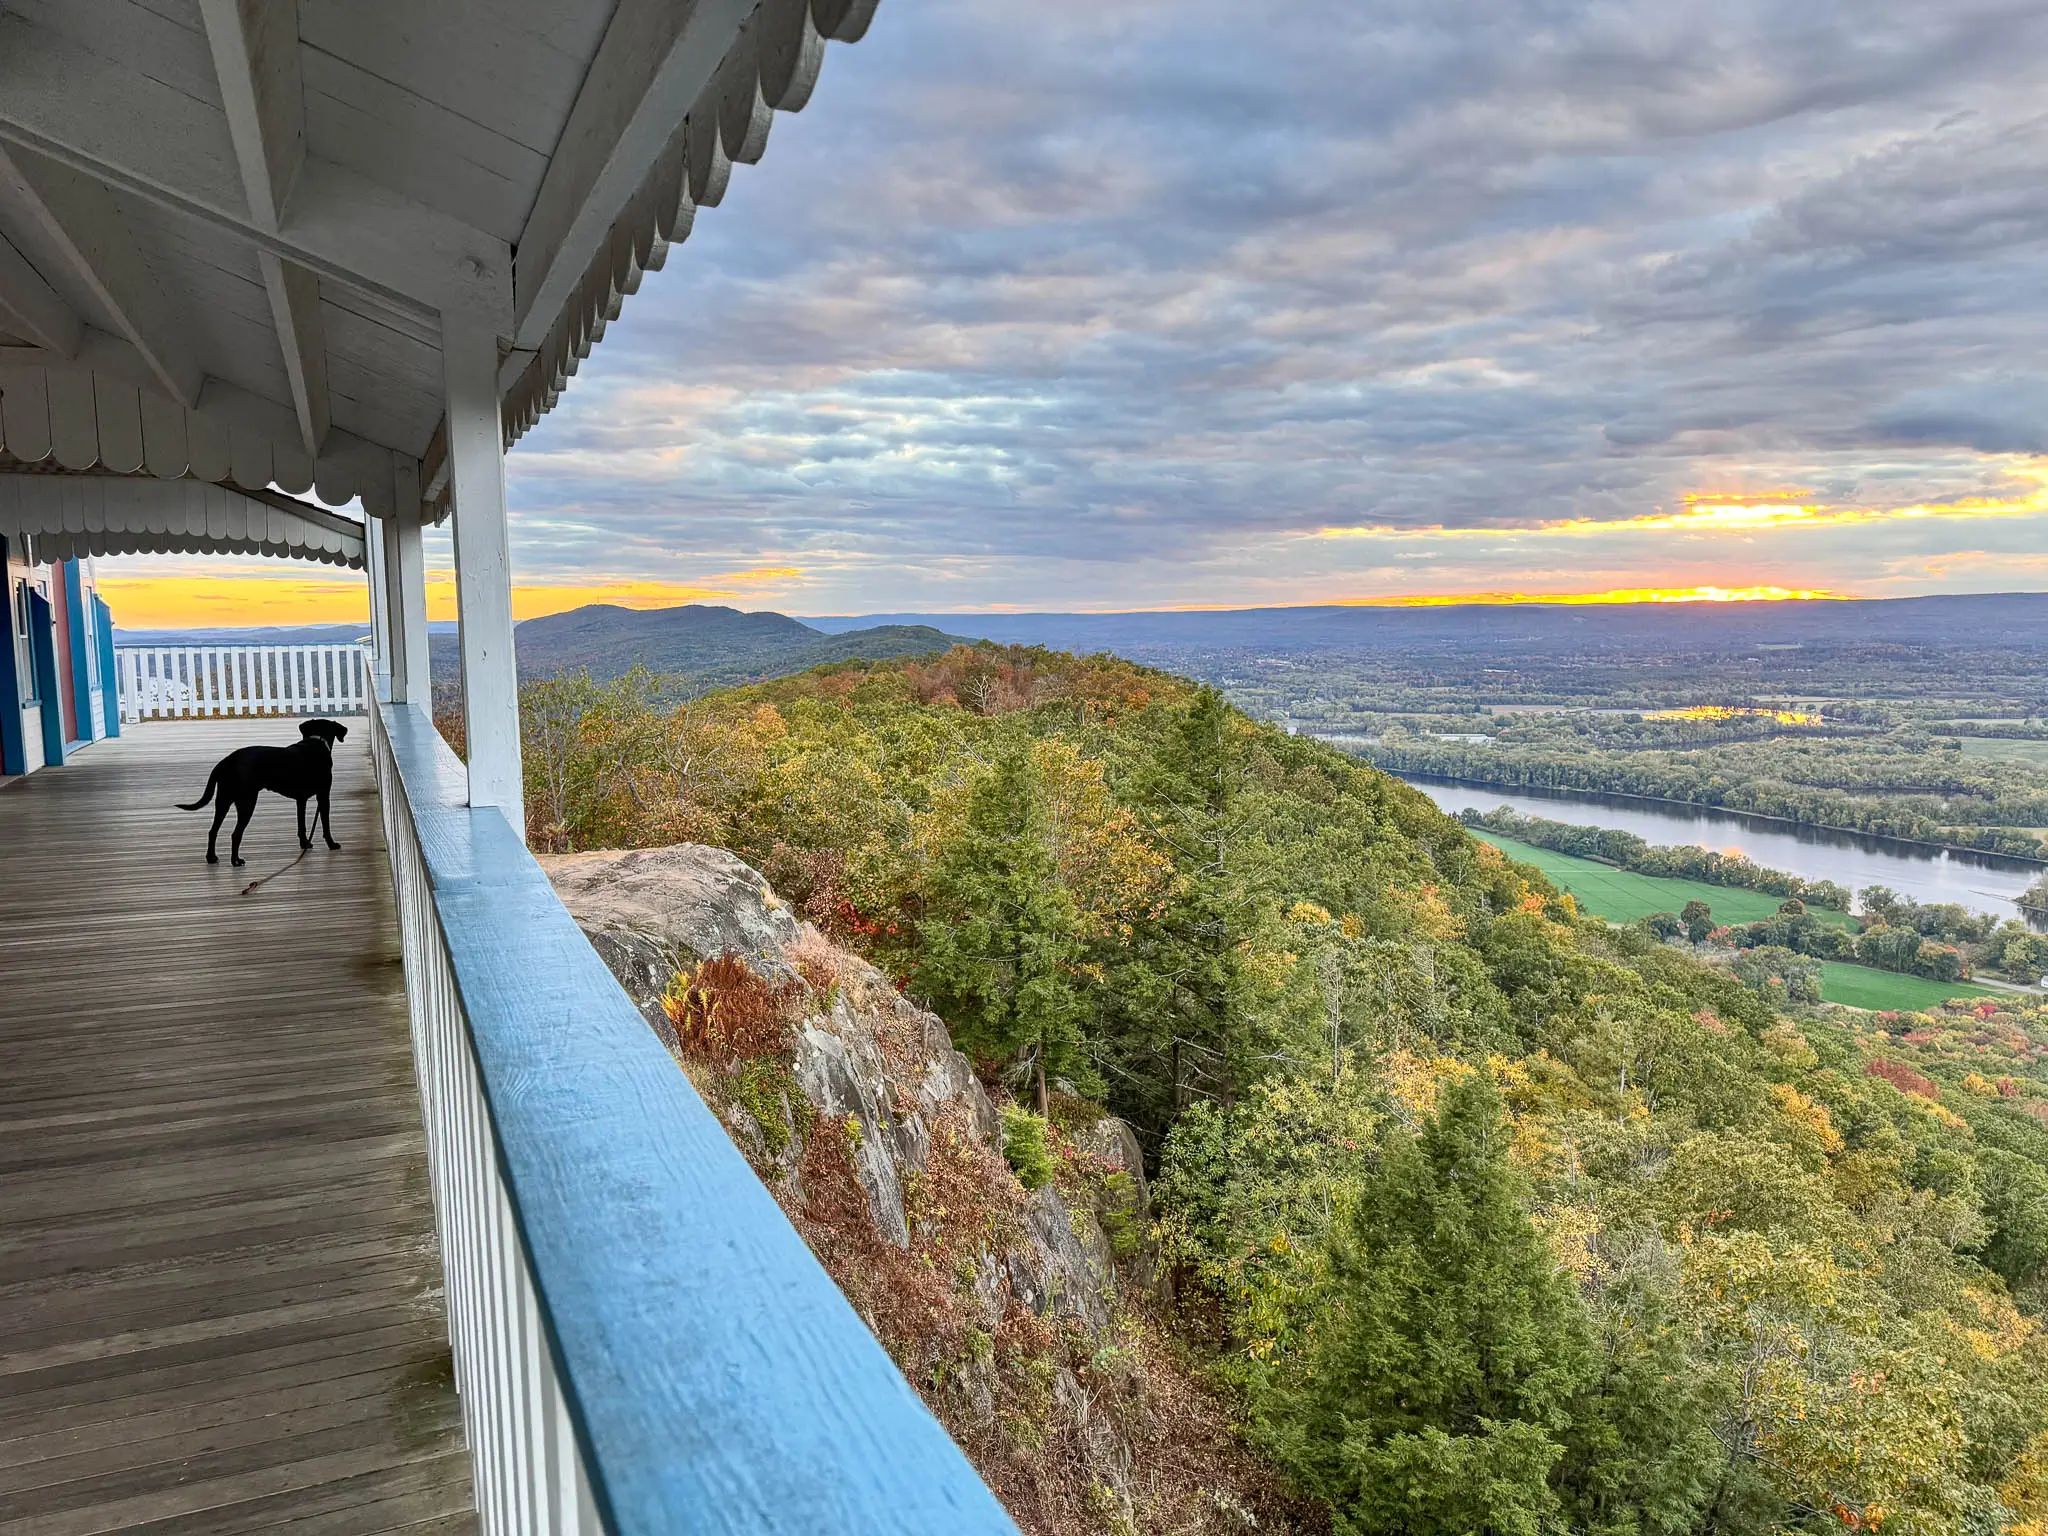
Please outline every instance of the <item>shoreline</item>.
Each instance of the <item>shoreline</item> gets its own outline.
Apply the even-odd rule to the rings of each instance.
[[[1399,779],[1413,778],[1474,789],[1492,789],[1511,794],[1526,794],[1536,799],[1552,794],[1564,796],[1603,796],[1650,805],[1750,819],[1777,827],[1823,831],[1842,837],[1870,839],[1875,842],[2033,868],[2048,868],[2048,852],[2039,858],[1812,822],[1695,801],[1617,791],[1505,784],[1441,774],[1397,770],[1375,763],[1371,764]]]

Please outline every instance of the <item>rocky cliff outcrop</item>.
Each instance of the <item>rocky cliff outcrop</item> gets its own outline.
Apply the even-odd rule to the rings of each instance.
[[[766,978],[783,983],[795,977],[784,955],[801,937],[800,925],[757,871],[730,853],[697,844],[667,847],[540,856],[540,861],[555,889],[610,970],[671,1049],[677,1047],[676,1030],[661,1006],[664,991],[678,970],[727,953],[739,956]]]
[[[1047,1136],[1055,1179],[1027,1191],[1003,1156],[1003,1117],[939,1018],[904,998],[883,974],[798,921],[755,870],[719,849],[685,846],[541,858],[566,905],[857,1310],[1028,1533],[1293,1530],[1285,1498],[1235,1439],[1227,1409],[1193,1380],[1141,1313],[1163,1294],[1151,1265],[1146,1173],[1129,1126],[1076,1099],[1061,1099]]]
[[[880,972],[800,923],[756,871],[729,853],[696,844],[542,857],[540,862],[578,924],[792,1215],[816,1225],[817,1191],[804,1188],[819,1129],[842,1149],[877,1239],[901,1253],[920,1245],[919,1222],[944,1224],[918,1196],[931,1181],[934,1138],[943,1137],[984,1173],[988,1231],[961,1278],[982,1331],[994,1331],[1013,1302],[1039,1318],[1074,1324],[1100,1337],[1111,1325],[1117,1289],[1115,1255],[1103,1218],[1143,1210],[1143,1170],[1135,1139],[1121,1121],[1101,1116],[1082,1129],[1080,1173],[1066,1195],[1054,1184],[1026,1192],[1007,1171],[997,1110],[939,1018],[902,997]],[[707,962],[743,961],[765,1001],[786,1015],[777,1061],[692,1049],[679,1033],[677,1014],[693,1006],[716,1011],[718,998],[677,1003]],[[1106,1205],[1089,1173],[1124,1171],[1121,1199]]]

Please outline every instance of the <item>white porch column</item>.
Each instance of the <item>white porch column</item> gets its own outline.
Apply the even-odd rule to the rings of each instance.
[[[432,696],[424,574],[419,471],[417,461],[401,456],[394,456],[394,514],[384,525],[382,562],[388,593],[386,608],[391,630],[390,684],[392,701],[416,703],[431,716]]]
[[[370,600],[373,678],[388,683],[391,670],[391,631],[388,600],[389,586],[384,570],[383,531],[390,520],[365,513],[365,574]]]
[[[471,806],[500,806],[517,832],[524,834],[521,753],[512,626],[496,334],[491,324],[448,313],[442,321],[448,459],[451,481]]]

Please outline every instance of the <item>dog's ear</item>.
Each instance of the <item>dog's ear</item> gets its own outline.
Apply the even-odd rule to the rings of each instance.
[[[345,739],[348,733],[348,728],[344,725],[337,722],[333,726],[334,732],[334,740],[339,741]]]

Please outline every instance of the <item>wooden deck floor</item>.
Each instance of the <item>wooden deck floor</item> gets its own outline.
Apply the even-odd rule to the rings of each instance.
[[[210,764],[237,744],[297,739],[288,720],[147,725],[81,752],[65,767],[0,785],[0,1532],[242,1532],[287,1525],[301,1533],[474,1531],[470,1482],[451,1377],[393,905],[364,731],[358,725],[338,756],[333,821],[342,852],[321,847],[249,896],[241,889],[297,854],[290,803],[265,795],[244,842],[245,869],[203,862],[208,813],[173,809],[201,793]]]

